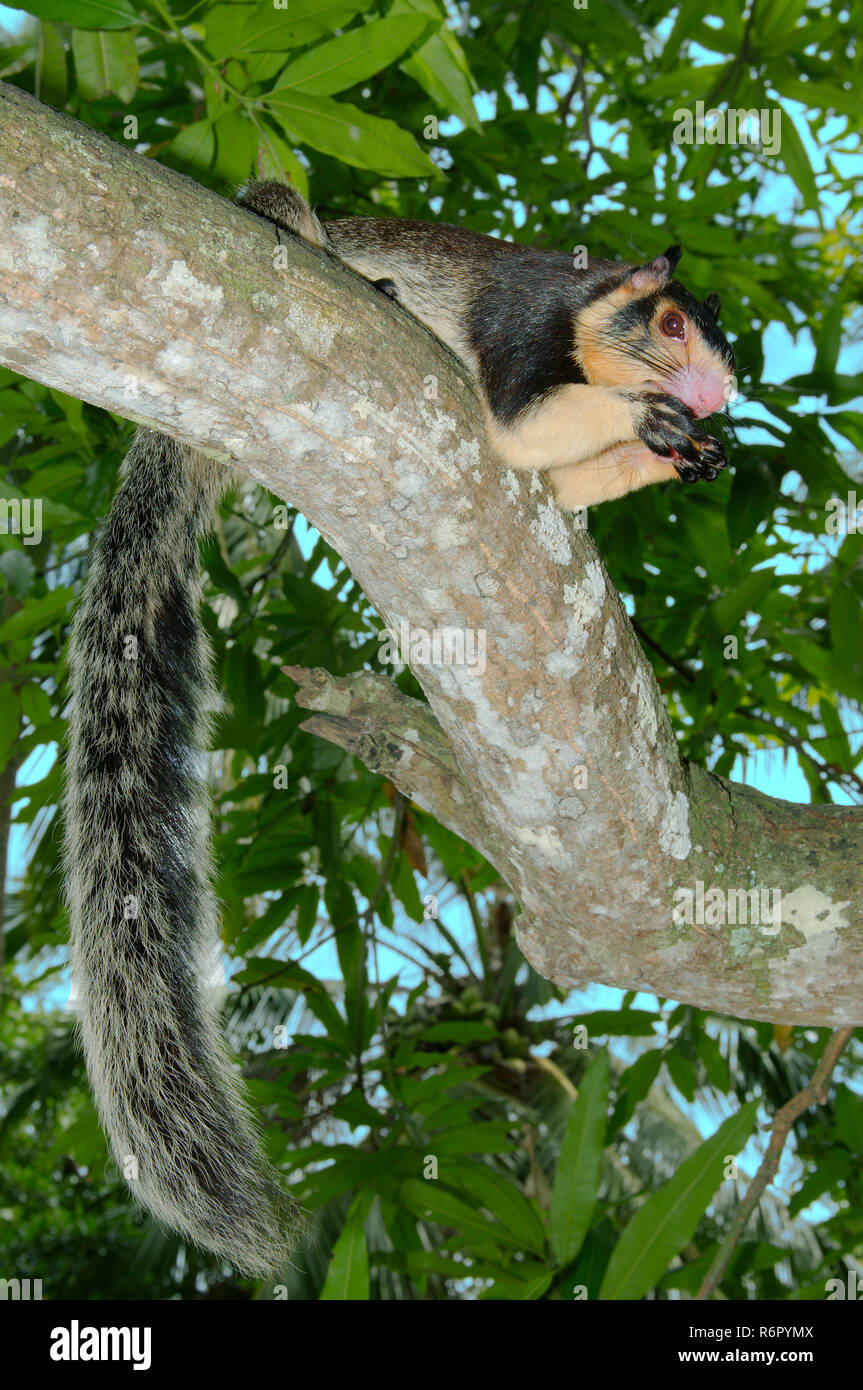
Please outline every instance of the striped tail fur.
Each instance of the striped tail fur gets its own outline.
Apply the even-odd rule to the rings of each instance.
[[[72,701],[65,801],[65,856],[73,977],[88,1075],[113,1153],[135,1197],[162,1224],[254,1276],[270,1275],[284,1262],[298,1225],[297,1210],[268,1167],[228,1051],[208,983],[218,939],[218,911],[212,887],[209,804],[202,766],[214,699],[208,643],[200,621],[199,539],[207,532],[227,476],[217,465],[163,435],[142,429],[129,449],[115,501],[93,547],[88,579],[74,623],[69,649]]]

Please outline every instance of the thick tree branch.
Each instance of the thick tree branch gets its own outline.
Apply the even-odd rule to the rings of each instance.
[[[6,87],[0,92],[0,361],[35,379],[163,430],[233,465],[298,506],[342,556],[392,631],[450,627],[486,646],[484,663],[413,664],[437,719],[482,819],[481,843],[523,904],[519,942],[538,970],[564,986],[583,978],[645,990],[744,1016],[837,1025],[863,1022],[863,906],[859,892],[863,814],[856,809],[789,805],[683,765],[656,683],[590,537],[558,512],[540,478],[503,472],[486,444],[479,403],[463,369],[440,343],[372,287],[309,247],[289,241],[285,269],[274,267],[275,229],[203,189]],[[675,889],[696,893],[701,890],[780,890],[781,927],[674,922]]]

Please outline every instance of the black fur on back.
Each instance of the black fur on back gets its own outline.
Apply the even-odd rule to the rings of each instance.
[[[467,318],[470,345],[479,360],[481,382],[497,420],[511,425],[527,406],[559,386],[569,383],[584,383],[588,380],[575,358],[575,316],[581,309],[619,284],[627,269],[602,260],[590,260],[587,270],[576,270],[569,256],[521,247],[516,275],[511,258],[504,253],[488,258],[473,286]]]

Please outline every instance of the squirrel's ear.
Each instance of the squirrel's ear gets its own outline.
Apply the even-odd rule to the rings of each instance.
[[[720,296],[715,292],[709,293],[704,301],[704,307],[709,315],[712,317],[715,322],[718,322],[721,306]]]
[[[647,265],[636,268],[629,277],[629,283],[634,290],[639,293],[654,291],[668,283],[682,255],[682,247],[674,244]]]

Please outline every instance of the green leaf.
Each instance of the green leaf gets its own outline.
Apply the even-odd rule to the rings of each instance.
[[[800,1188],[792,1197],[788,1207],[788,1213],[791,1218],[795,1217],[823,1194],[840,1183],[845,1183],[850,1176],[852,1164],[856,1164],[851,1155],[844,1150],[835,1146],[832,1152],[819,1161],[818,1170],[807,1177]]]
[[[20,689],[22,711],[33,726],[37,728],[48,722],[51,717],[51,697],[42,687],[35,682],[29,682]]]
[[[451,111],[467,127],[482,135],[483,128],[474,104],[471,82],[453,58],[446,40],[439,35],[432,35],[417,51],[399,65],[402,71],[417,82],[444,111]]]
[[[422,1031],[418,1038],[424,1041],[467,1043],[475,1041],[490,1041],[496,1037],[496,1030],[487,1024],[469,1021],[446,1021],[431,1025]]]
[[[364,1230],[363,1207],[364,1202],[362,1196],[353,1203],[344,1227],[334,1248],[326,1281],[320,1295],[320,1301],[367,1301],[369,1297],[369,1262]]]
[[[2,699],[0,699],[0,771],[6,765],[9,755],[17,741],[19,732],[21,711],[18,694],[14,689],[4,686]]]
[[[430,25],[426,16],[409,14],[380,20],[350,31],[303,54],[284,69],[276,84],[276,90],[295,88],[314,95],[332,95],[363,81],[390,64],[410,47]]]
[[[756,1118],[759,1103],[756,1099],[724,1122],[716,1134],[702,1144],[680,1167],[674,1177],[644,1202],[623,1231],[612,1254],[599,1294],[602,1300],[636,1300],[642,1298],[665,1272],[670,1261],[692,1239],[699,1221],[723,1177],[725,1155],[738,1153],[746,1144]]]
[[[736,469],[732,482],[730,498],[726,513],[726,519],[729,538],[733,547],[737,548],[755,532],[759,524],[772,516],[777,500],[777,489],[772,471],[762,459],[747,459]]]
[[[441,1132],[433,1135],[428,1142],[429,1151],[438,1156],[443,1155],[495,1153],[505,1152],[513,1148],[510,1132],[513,1127],[509,1121],[479,1121],[474,1123],[445,1129]]]
[[[218,58],[235,56],[248,49],[248,44],[241,46],[240,37],[244,29],[260,11],[260,6],[256,5],[254,10],[246,3],[217,3],[208,9],[203,17],[206,47],[209,53]],[[267,18],[280,19],[284,27],[285,13],[268,10]]]
[[[597,1010],[590,1013],[575,1016],[572,1020],[572,1026],[585,1025],[589,1035],[594,1040],[603,1036],[638,1036],[653,1037],[655,1027],[660,1020],[657,1014],[648,1010],[628,1009],[618,1010]]]
[[[255,162],[256,173],[259,178],[290,182],[305,198],[309,196],[308,176],[304,167],[288,143],[265,124],[261,124],[257,130],[257,146]]]
[[[835,705],[823,696],[819,701],[819,713],[825,728],[826,738],[815,740],[815,746],[827,762],[835,763],[844,768],[849,769],[855,765],[846,731]]]
[[[461,46],[452,30],[443,23],[438,32],[434,33],[409,57],[399,64],[400,70],[418,83],[444,111],[453,113],[468,127],[481,134],[483,129],[472,100],[476,85]],[[438,19],[444,18],[435,0],[396,0],[388,14],[420,13]]]
[[[141,23],[140,17],[126,0],[6,0],[7,8],[25,10],[38,18],[72,25],[79,29],[122,29]]]
[[[704,1067],[710,1082],[721,1095],[727,1093],[731,1084],[728,1065],[721,1052],[719,1040],[700,1030],[696,1038],[696,1051]]]
[[[452,1178],[451,1185],[467,1191],[473,1197],[475,1205],[487,1208],[521,1243],[523,1247],[542,1255],[547,1245],[543,1223],[536,1209],[523,1194],[514,1180],[503,1176],[485,1164],[461,1164],[455,1168],[449,1162],[446,1166],[447,1179]]]
[[[642,1054],[619,1078],[617,1088],[617,1098],[613,1114],[608,1126],[606,1141],[610,1142],[614,1135],[630,1121],[638,1103],[645,1098],[655,1081],[663,1061],[663,1051],[659,1048],[654,1048]]]
[[[658,1289],[681,1289],[695,1296],[713,1262],[719,1247],[715,1242],[702,1249],[698,1258],[666,1273],[657,1285]],[[757,1269],[768,1268],[787,1256],[787,1251],[766,1243],[746,1242],[738,1247],[729,1263],[726,1277],[739,1278],[743,1274]]]
[[[236,643],[226,651],[223,667],[223,684],[235,714],[249,715],[254,719],[262,718],[265,712],[264,675],[259,660],[248,647]]]
[[[264,986],[275,989],[302,990],[308,1007],[324,1025],[328,1037],[334,1045],[348,1054],[353,1050],[353,1039],[345,1021],[341,1015],[323,983],[300,966],[265,957],[252,957],[246,963],[245,967],[232,978],[237,985]]]
[[[840,584],[830,598],[830,617],[829,626],[832,650],[840,657],[852,665],[859,661],[861,652],[861,636],[863,632],[860,601],[855,593],[848,584]]]
[[[758,46],[765,51],[787,52],[787,45],[799,19],[807,8],[808,0],[767,0],[764,4],[757,7],[752,13],[755,34],[758,40]]]
[[[463,1280],[468,1272],[475,1278],[494,1278],[503,1277],[500,1266],[472,1259],[468,1271],[465,1264],[447,1256],[423,1250],[408,1249],[396,1249],[392,1251],[377,1250],[370,1252],[371,1263],[408,1274],[413,1277],[431,1273],[440,1274],[448,1278]]]
[[[216,142],[213,127],[214,123],[210,118],[192,123],[180,131],[169,144],[168,149],[178,162],[203,171],[211,169],[216,153]]]
[[[836,1128],[842,1141],[852,1153],[863,1154],[863,1107],[860,1102],[860,1097],[842,1084],[837,1090],[834,1103]]]
[[[779,102],[781,114],[781,156],[785,169],[801,194],[804,207],[812,209],[820,214],[819,196],[814,172],[804,145],[788,110]],[[768,108],[773,104],[764,93],[763,107]]]
[[[289,9],[276,9],[271,5],[255,5],[254,10],[236,36],[232,23],[229,31],[225,33],[225,19],[219,14],[214,25],[212,14],[207,17],[208,48],[217,56],[236,56],[246,51],[281,52],[297,47],[344,27],[352,18],[370,8],[373,0],[290,0]],[[234,9],[220,5],[217,10]]]
[[[215,170],[228,185],[235,186],[245,182],[254,171],[257,148],[257,140],[255,126],[237,111],[230,110],[218,117],[213,128],[216,144]]]
[[[67,99],[68,77],[66,51],[59,32],[49,21],[42,21],[40,25],[36,59],[36,96],[42,101],[57,107],[62,107]]]
[[[462,1231],[465,1235],[476,1237],[483,1241],[495,1241],[517,1248],[521,1248],[521,1238],[497,1222],[489,1221],[434,1180],[406,1179],[399,1188],[402,1203],[419,1217],[433,1220],[444,1226],[451,1226]]]
[[[554,1272],[532,1263],[524,1272],[526,1276],[524,1279],[512,1277],[512,1271],[508,1271],[505,1277],[496,1278],[493,1287],[482,1295],[483,1301],[506,1300],[536,1300],[546,1292],[554,1277]]]
[[[35,573],[35,567],[32,559],[24,550],[15,548],[0,552],[0,573],[5,579],[11,593],[20,598],[26,597],[33,585]]]
[[[132,37],[127,34],[87,31],[75,28],[72,35],[72,47],[79,91],[88,100],[94,101],[112,93],[125,103],[131,102],[138,86],[138,61]]]
[[[783,637],[784,648],[816,683],[821,683],[827,689],[833,689],[834,668],[830,652],[815,642],[784,632]]]
[[[724,634],[731,632],[749,612],[757,612],[760,601],[776,587],[776,573],[771,567],[749,573],[743,581],[713,603],[712,610],[712,617],[719,631]]]
[[[816,372],[826,372],[832,374],[835,370],[842,341],[842,329],[845,306],[845,297],[840,293],[834,295],[832,301],[825,306],[822,312],[821,329],[817,336],[817,345],[815,361],[812,368]]]
[[[348,884],[341,877],[333,876],[327,880],[324,890],[324,902],[329,920],[335,931],[338,956],[343,979],[347,989],[355,991],[361,987],[365,957],[364,934],[358,923],[358,915],[354,896]]]
[[[35,534],[38,522],[42,526],[75,526],[77,530],[86,529],[85,520],[81,515],[70,508],[46,495],[41,498],[41,516],[35,512],[40,498],[33,499],[25,492],[7,481],[3,486],[2,501],[8,504],[13,501],[21,502],[20,519],[34,529],[30,533]],[[13,534],[18,534],[17,528],[6,525]],[[12,511],[13,520],[17,519]]]
[[[355,1088],[350,1094],[342,1099],[333,1107],[332,1112],[334,1118],[346,1121],[352,1128],[361,1127],[368,1127],[372,1129],[377,1129],[388,1122],[387,1117],[369,1104],[360,1088]]]
[[[53,590],[34,600],[27,601],[21,609],[0,625],[0,642],[12,642],[28,636],[33,636],[50,628],[65,615],[73,596],[73,589],[65,587]]]
[[[304,885],[300,891],[300,898],[296,920],[297,937],[301,945],[306,944],[316,923],[319,898],[319,889],[314,885]]]
[[[423,153],[412,136],[398,127],[394,122],[369,115],[349,103],[338,103],[324,97],[310,97],[303,93],[275,91],[267,95],[266,101],[299,141],[354,166],[397,177],[418,177],[439,173],[428,157]]]
[[[609,1082],[609,1063],[607,1049],[598,1054],[585,1073],[580,1085],[577,1098],[571,1108],[557,1166],[550,1209],[550,1231],[551,1243],[560,1264],[568,1264],[578,1253],[588,1229],[599,1188],[602,1154],[604,1150]]]
[[[403,906],[409,917],[418,924],[424,920],[424,909],[416,884],[414,872],[406,855],[400,854],[398,858],[393,872],[391,876],[391,884],[394,895]]]
[[[664,1058],[671,1080],[686,1100],[692,1103],[695,1097],[696,1085],[694,1065],[693,1059],[684,1055],[675,1048],[667,1052]]]
[[[859,411],[834,411],[827,417],[830,427],[844,436],[859,450],[863,450],[863,414]]]
[[[237,937],[228,937],[234,941],[235,950],[238,955],[244,955],[256,948],[272,935],[274,931],[285,919],[295,906],[302,889],[294,888],[282,894],[269,904],[267,909],[248,926],[238,931]]]

